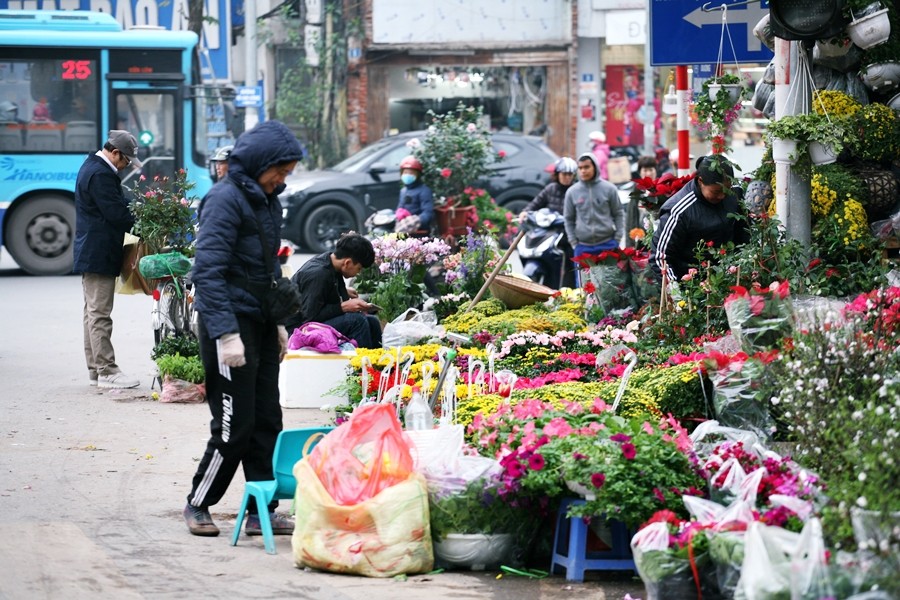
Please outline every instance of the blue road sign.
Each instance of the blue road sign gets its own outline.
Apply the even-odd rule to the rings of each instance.
[[[730,3],[705,0],[650,0],[650,39],[651,65],[656,66],[687,65],[698,63],[717,63],[723,19],[723,10],[702,11],[702,6],[707,3],[712,6]],[[727,27],[734,45],[733,52],[727,32],[723,39],[722,63],[769,63],[774,54],[753,35],[753,28],[768,12],[768,0],[763,0],[728,9],[725,13],[727,17]]]
[[[234,105],[237,107],[256,107],[258,108],[263,106],[263,102],[262,98],[263,92],[262,86],[239,86],[236,90],[236,95],[234,101]]]

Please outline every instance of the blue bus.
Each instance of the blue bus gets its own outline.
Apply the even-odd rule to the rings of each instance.
[[[77,173],[87,154],[101,149],[110,128],[132,131],[139,143],[138,156],[144,164],[140,172],[133,170],[123,176],[123,185],[132,185],[136,177],[172,176],[177,168],[184,168],[196,186],[192,193],[202,197],[212,184],[207,164],[207,94],[203,92],[195,33],[154,29],[123,29],[111,15],[88,11],[0,10],[0,242],[23,270],[36,275],[66,274],[72,269],[75,228],[74,190]]]

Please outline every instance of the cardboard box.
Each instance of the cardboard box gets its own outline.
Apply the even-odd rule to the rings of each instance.
[[[345,380],[350,360],[356,355],[355,351],[344,352],[337,354],[326,354],[303,350],[293,350],[288,352],[281,364],[279,377],[280,405],[285,408],[318,408],[327,404],[342,404],[347,402],[347,398],[327,393]]]

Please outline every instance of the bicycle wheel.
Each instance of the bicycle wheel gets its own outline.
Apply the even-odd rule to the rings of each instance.
[[[184,330],[184,292],[171,280],[167,280],[162,284],[158,303],[159,325],[154,330],[155,343],[159,344],[163,339],[180,335]]]

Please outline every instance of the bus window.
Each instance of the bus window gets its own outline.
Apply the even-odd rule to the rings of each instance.
[[[150,179],[157,177],[174,177],[176,166],[182,162],[180,142],[175,132],[181,129],[175,109],[176,101],[173,92],[134,91],[116,91],[114,110],[111,123],[115,123],[115,128],[131,132],[138,141],[138,157],[142,162],[141,174]],[[125,179],[131,179],[137,174],[133,170]]]

